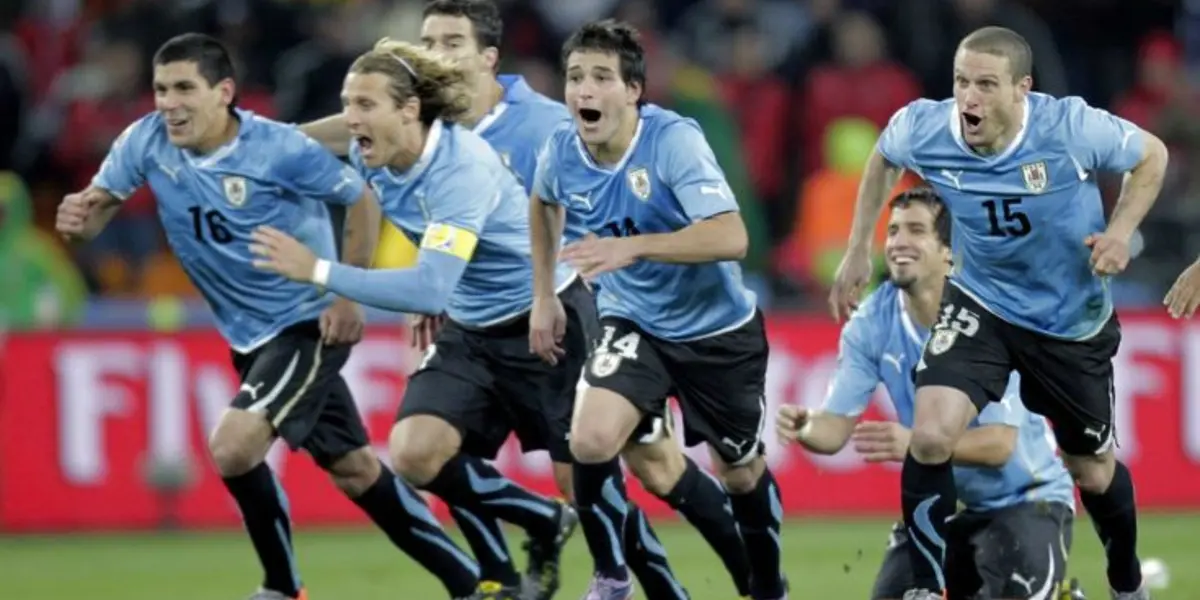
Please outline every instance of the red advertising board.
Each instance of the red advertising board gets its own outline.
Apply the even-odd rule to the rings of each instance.
[[[183,526],[233,525],[238,514],[209,465],[204,440],[238,386],[223,341],[213,332],[190,331],[179,333],[53,333],[9,336],[0,347],[0,531],[152,527],[173,514]],[[1124,338],[1117,364],[1117,423],[1121,455],[1134,470],[1142,507],[1200,508],[1200,327],[1159,316],[1124,314]],[[790,514],[893,512],[898,504],[898,466],[865,466],[851,450],[834,457],[814,457],[796,449],[782,449],[768,436],[769,457]],[[819,405],[835,362],[837,326],[822,318],[776,316],[769,320],[772,351],[767,384],[771,414],[782,403]],[[374,328],[355,351],[345,373],[381,453],[408,373],[418,362],[399,328]],[[359,522],[364,518],[303,455],[287,453],[280,445],[269,457],[291,496],[294,520],[303,524]],[[548,460],[544,453],[522,456],[510,444],[498,460],[499,469],[521,482],[550,493],[553,487]],[[160,474],[180,465],[190,465],[193,477],[172,503],[149,484],[153,471]],[[652,515],[670,516],[666,506],[636,490],[635,495]],[[886,395],[877,395],[875,417],[888,416]],[[700,448],[688,451],[700,464],[707,464],[707,454]]]

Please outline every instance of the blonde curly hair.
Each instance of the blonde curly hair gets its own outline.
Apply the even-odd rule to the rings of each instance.
[[[390,82],[389,93],[399,106],[415,96],[420,104],[419,119],[427,126],[437,119],[456,121],[470,110],[471,98],[467,83],[466,73],[453,63],[425,49],[410,43],[384,38],[378,41],[373,49],[359,56],[351,66],[350,73],[361,74],[377,73],[387,76]]]

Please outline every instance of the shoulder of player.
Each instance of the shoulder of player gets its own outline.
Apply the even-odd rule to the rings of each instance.
[[[912,135],[920,135],[924,133],[940,131],[946,129],[953,119],[953,114],[956,109],[954,99],[935,100],[923,98],[913,101],[898,110],[893,116],[890,124],[897,124],[901,119]]]
[[[129,124],[113,141],[113,148],[119,147],[131,141],[148,145],[167,142],[165,121],[161,113],[154,111],[147,114]]]
[[[1028,102],[1030,114],[1030,120],[1038,123],[1045,127],[1056,128],[1065,125],[1070,126],[1079,116],[1092,107],[1082,97],[1074,96],[1056,97],[1040,93],[1030,93]]]
[[[498,165],[502,166],[498,153],[483,137],[462,125],[446,123],[433,158],[427,167],[431,175],[435,175],[438,181],[451,181],[456,176],[461,177],[466,175],[489,171],[491,167]]]
[[[900,291],[890,282],[884,282],[864,299],[852,315],[846,326],[847,333],[852,335],[857,334],[860,340],[868,342],[874,347],[878,342],[872,338],[877,334],[888,331],[889,325],[892,321],[897,306],[896,295]]]

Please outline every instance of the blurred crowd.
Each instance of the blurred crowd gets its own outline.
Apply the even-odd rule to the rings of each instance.
[[[1034,48],[1034,89],[1058,95],[1079,95],[1160,135],[1172,148],[1172,166],[1163,195],[1140,233],[1149,241],[1116,290],[1122,305],[1154,304],[1182,267],[1200,253],[1200,170],[1189,166],[1200,158],[1200,109],[1193,74],[1200,63],[1200,3],[1141,0],[500,0],[505,16],[503,71],[523,74],[535,89],[561,99],[558,47],[575,26],[592,19],[615,15],[640,27],[648,55],[648,98],[700,121],[736,192],[754,241],[744,266],[768,304],[777,307],[812,307],[821,302],[848,232],[860,170],[890,114],[914,98],[950,96],[952,55],[959,37],[980,25],[999,24],[1020,31]],[[0,318],[0,328],[49,326],[76,321],[88,299],[195,295],[163,241],[150,192],[135,195],[101,237],[86,247],[66,248],[49,231],[61,195],[85,187],[116,134],[154,106],[149,86],[150,56],[161,42],[184,31],[204,31],[225,40],[239,60],[241,106],[286,122],[301,122],[340,111],[339,83],[354,57],[382,36],[416,40],[424,0],[5,0],[0,11]],[[1115,199],[1120,181],[1106,184],[1108,204]]]

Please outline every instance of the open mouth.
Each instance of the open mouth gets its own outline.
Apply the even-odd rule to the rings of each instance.
[[[601,117],[601,113],[599,110],[587,108],[579,109],[580,118],[587,124],[594,124],[599,121]]]
[[[916,262],[916,257],[910,256],[891,256],[891,262],[896,265],[901,266],[908,265],[912,264]]]
[[[188,124],[189,120],[185,117],[167,117],[165,121],[169,128],[177,129],[181,128]]]
[[[982,117],[968,113],[963,112],[962,115],[963,121],[967,128],[974,130],[979,127],[982,122]]]
[[[362,136],[356,136],[354,139],[361,152],[368,152],[373,146],[373,141],[370,137]]]

